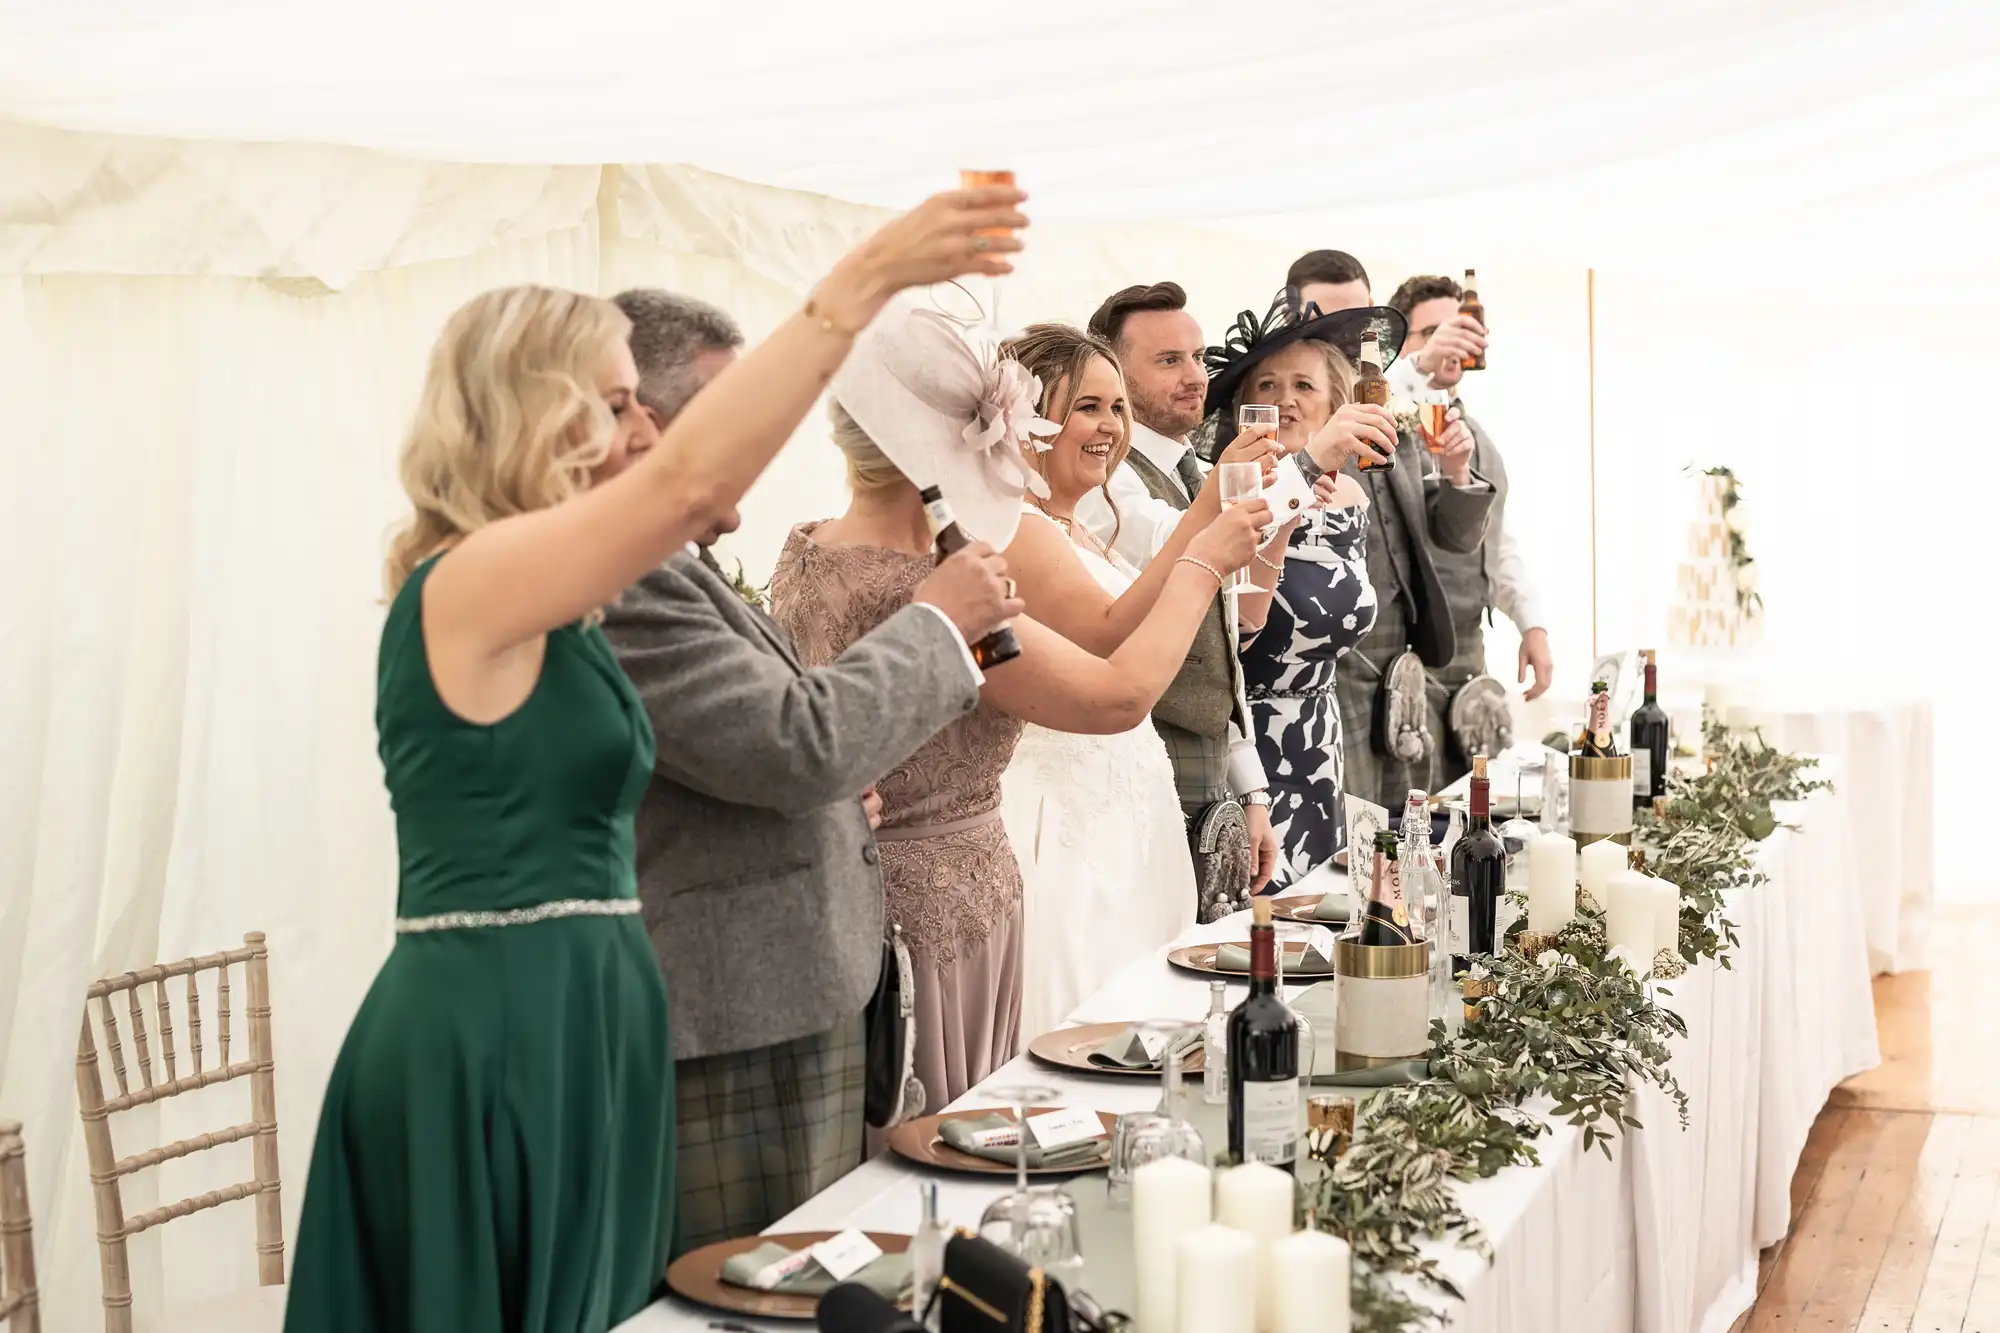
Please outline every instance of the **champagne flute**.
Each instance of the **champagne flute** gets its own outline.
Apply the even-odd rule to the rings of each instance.
[[[967,189],[990,187],[1016,187],[1015,173],[1011,170],[977,169],[960,169],[961,187]],[[1003,337],[1003,326],[1000,321],[1001,278],[994,276],[987,280],[982,323],[997,342]],[[1013,232],[1006,228],[982,228],[975,235],[982,237],[1012,238]]]
[[[1260,499],[1262,493],[1262,468],[1258,462],[1223,462],[1216,467],[1221,507],[1226,510],[1236,505]],[[1239,569],[1225,579],[1223,591],[1229,594],[1239,594],[1253,589],[1246,569]]]
[[[1448,390],[1425,387],[1416,391],[1415,396],[1421,434],[1430,458],[1426,463],[1427,471],[1423,480],[1436,481],[1440,475],[1434,458],[1443,451],[1442,439],[1449,423],[1451,396]]]

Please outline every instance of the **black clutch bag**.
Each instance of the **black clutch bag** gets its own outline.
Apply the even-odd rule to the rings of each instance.
[[[990,1242],[963,1233],[946,1243],[943,1274],[934,1299],[939,1303],[940,1333],[1073,1333],[1068,1298],[1061,1284]]]
[[[866,1034],[864,1109],[866,1123],[879,1129],[890,1129],[923,1113],[927,1093],[914,1072],[914,980],[912,963],[898,926],[891,926],[883,945],[883,960],[878,986],[863,1015]]]

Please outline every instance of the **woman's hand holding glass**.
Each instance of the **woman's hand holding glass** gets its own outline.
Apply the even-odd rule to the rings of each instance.
[[[1305,446],[1305,451],[1327,472],[1337,472],[1351,460],[1366,458],[1375,462],[1387,461],[1395,453],[1397,442],[1395,419],[1388,409],[1371,404],[1347,403],[1338,408]]]
[[[1284,447],[1278,443],[1271,431],[1260,427],[1245,430],[1218,456],[1216,468],[1211,470],[1204,488],[1216,486],[1219,480],[1218,474],[1222,466],[1231,463],[1255,463],[1260,466],[1263,483],[1268,484],[1272,477],[1277,461],[1285,455]]]
[[[1026,194],[1008,185],[943,191],[885,225],[837,264],[815,291],[815,302],[821,313],[847,334],[858,333],[890,297],[903,290],[946,281],[970,274],[1001,276],[1014,271],[1008,256],[1024,248],[1019,237],[1011,233],[1030,224],[1018,208]]]
[[[1222,513],[1190,541],[1187,550],[1188,555],[1226,576],[1249,565],[1259,548],[1261,530],[1272,522],[1270,505],[1261,498],[1250,498],[1239,501],[1226,501]]]

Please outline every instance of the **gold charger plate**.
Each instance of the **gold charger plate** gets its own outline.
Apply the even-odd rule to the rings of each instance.
[[[1088,1058],[1096,1049],[1126,1030],[1130,1023],[1100,1023],[1065,1028],[1043,1034],[1029,1043],[1028,1050],[1031,1057],[1045,1064],[1071,1071],[1118,1076],[1135,1076],[1158,1080],[1161,1076],[1160,1069],[1134,1069],[1094,1064]],[[1204,1068],[1202,1049],[1198,1045],[1183,1054],[1183,1072],[1187,1075],[1200,1075]]]
[[[754,1235],[714,1243],[684,1254],[670,1265],[665,1276],[668,1286],[677,1296],[712,1309],[764,1318],[804,1321],[814,1320],[819,1296],[757,1291],[723,1282],[721,1274],[727,1260],[772,1241],[794,1251],[832,1238],[837,1232],[818,1231],[772,1235]],[[867,1232],[868,1237],[885,1253],[904,1253],[911,1238],[907,1235]]]
[[[1346,926],[1347,918],[1336,920],[1321,920],[1312,915],[1324,897],[1321,893],[1273,898],[1273,913],[1276,918],[1290,922],[1324,926],[1331,929]]]
[[[1215,964],[1219,950],[1232,944],[1247,951],[1250,947],[1249,941],[1235,941],[1182,947],[1169,952],[1168,961],[1176,967],[1203,974],[1236,977],[1249,977],[1248,971],[1223,970]],[[1304,943],[1282,943],[1286,963],[1285,980],[1288,985],[1302,985],[1311,980],[1331,980],[1334,974],[1331,970],[1307,974],[1295,972],[1289,966],[1292,960],[1303,957],[1306,947]]]
[[[974,1119],[996,1113],[1011,1121],[1015,1115],[1010,1108],[984,1108],[976,1110],[929,1116],[908,1122],[890,1131],[889,1146],[899,1156],[918,1165],[965,1174],[1013,1176],[1017,1168],[1013,1161],[994,1161],[957,1150],[942,1140],[938,1129],[945,1120]],[[1027,1173],[1031,1177],[1061,1177],[1089,1173],[1109,1166],[1110,1134],[1118,1117],[1109,1113],[1097,1112],[1106,1134],[1099,1157],[1069,1166],[1030,1168]],[[1027,1111],[1032,1116],[1061,1108],[1035,1106]]]

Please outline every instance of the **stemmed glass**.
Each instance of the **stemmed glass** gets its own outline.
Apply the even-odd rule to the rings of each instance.
[[[1423,481],[1435,481],[1440,477],[1435,459],[1442,451],[1442,439],[1448,424],[1451,396],[1448,390],[1425,387],[1415,391],[1414,397],[1418,412],[1420,428],[1428,455]]]
[[[1159,1110],[1120,1115],[1114,1131],[1109,1177],[1111,1201],[1116,1205],[1129,1204],[1132,1173],[1149,1162],[1168,1157],[1179,1157],[1205,1166],[1209,1159],[1200,1134],[1184,1115],[1186,1089],[1182,1053],[1173,1042],[1198,1026],[1177,1020],[1154,1020],[1134,1025],[1149,1048],[1157,1044],[1164,1054],[1162,1065],[1163,1096]]]
[[[1217,465],[1218,494],[1221,506],[1226,510],[1236,505],[1253,501],[1261,498],[1263,486],[1261,465],[1254,462],[1224,462]],[[1253,589],[1247,569],[1239,569],[1226,578],[1223,591],[1234,595]]]
[[[1017,1253],[1028,1221],[1030,1198],[1027,1173],[1029,1131],[1026,1122],[1033,1107],[1054,1105],[1059,1096],[1058,1091],[1045,1085],[1017,1085],[996,1090],[1013,1111],[1017,1128],[1016,1181],[1014,1191],[994,1201],[982,1215],[979,1231],[981,1237]]]
[[[1280,924],[1274,926],[1278,997],[1291,1008],[1299,1029],[1299,1077],[1302,1085],[1310,1085],[1313,1076],[1316,1052],[1314,1031],[1307,1017],[1291,1004],[1285,990],[1285,961],[1291,944],[1298,943],[1302,957],[1317,931],[1325,928],[1298,924]]]
[[[1506,854],[1507,890],[1526,894],[1528,871],[1528,848],[1542,830],[1526,817],[1524,801],[1525,765],[1517,761],[1515,766],[1516,780],[1515,813],[1498,830]],[[1544,754],[1545,763],[1550,757]]]
[[[996,343],[1005,337],[1004,327],[1000,320],[1000,307],[1002,279],[996,275],[985,282],[986,296],[981,326],[987,331]],[[961,188],[970,189],[989,187],[1014,187],[1016,182],[1013,170],[963,169],[959,172]],[[1005,228],[984,229],[978,235],[997,237],[1011,237],[1013,233]]]

